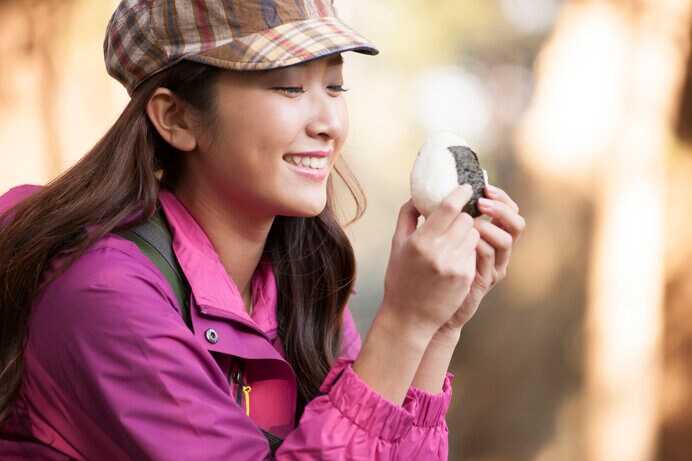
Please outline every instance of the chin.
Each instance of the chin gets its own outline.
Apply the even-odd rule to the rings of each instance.
[[[326,208],[326,196],[323,200],[315,201],[307,201],[300,203],[294,203],[280,214],[286,216],[308,218],[318,216]]]
[[[318,208],[314,208],[309,210],[302,210],[302,212],[296,214],[295,216],[298,217],[310,218],[315,217],[322,213],[322,212],[325,208],[326,205],[323,206]]]

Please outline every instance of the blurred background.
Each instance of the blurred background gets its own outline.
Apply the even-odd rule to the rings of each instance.
[[[349,54],[345,65],[352,130],[344,154],[366,192],[370,207],[362,219],[348,228],[360,262],[356,294],[350,302],[361,333],[365,335],[382,296],[382,283],[396,216],[409,195],[408,175],[420,145],[431,133],[444,130],[464,136],[479,154],[492,183],[506,190],[519,204],[529,226],[515,252],[507,279],[490,294],[473,321],[466,326],[452,365],[455,394],[448,417],[451,460],[482,461],[534,460],[639,461],[692,459],[692,144],[692,0],[336,0],[341,16],[381,47],[380,57],[372,58]],[[21,183],[46,183],[78,160],[114,121],[129,99],[124,90],[105,73],[101,48],[105,26],[117,2],[113,0],[0,0],[0,191]]]

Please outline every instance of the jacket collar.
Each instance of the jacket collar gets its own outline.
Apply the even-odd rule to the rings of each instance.
[[[222,310],[225,317],[231,318],[258,330],[271,340],[275,339],[277,327],[276,309],[277,297],[276,284],[271,265],[267,260],[261,261],[252,279],[253,303],[253,314],[251,318],[245,309],[241,295],[236,285],[226,271],[210,240],[196,221],[174,194],[163,189],[159,194],[159,200],[171,229],[173,240],[173,249],[180,265],[191,287],[194,300],[202,311],[209,307],[213,311]]]

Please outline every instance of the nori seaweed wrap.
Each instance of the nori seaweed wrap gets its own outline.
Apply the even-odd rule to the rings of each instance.
[[[461,211],[469,213],[473,218],[482,215],[477,207],[478,199],[484,196],[484,190],[486,183],[485,174],[479,163],[476,153],[466,146],[452,146],[448,148],[455,160],[458,179],[458,184],[470,184],[473,189],[473,196],[469,202]]]
[[[477,207],[478,199],[484,196],[484,190],[487,183],[487,174],[482,168],[475,153],[464,139],[451,133],[443,132],[432,136],[422,145],[411,172],[411,193],[414,204],[420,213],[427,217],[447,195],[459,185],[467,183],[471,185],[473,190],[473,196],[463,210],[475,218],[481,214]]]

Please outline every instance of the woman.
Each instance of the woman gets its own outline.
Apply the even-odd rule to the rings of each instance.
[[[451,395],[451,376],[445,373],[464,324],[472,317],[485,293],[504,276],[513,245],[525,226],[513,201],[499,189],[489,188],[479,207],[491,220],[473,220],[461,210],[472,194],[467,186],[456,189],[420,228],[411,202],[403,205],[393,240],[382,305],[362,347],[346,304],[353,285],[355,265],[352,248],[332,213],[330,180],[349,126],[343,97],[342,51],[377,52],[373,46],[339,20],[328,0],[257,2],[233,0],[194,1],[123,0],[109,23],[104,50],[109,73],[124,84],[132,98],[118,121],[79,163],[45,188],[18,187],[0,198],[0,364],[0,418],[3,422],[0,458],[11,459],[187,460],[218,459],[447,459],[447,430],[444,419]],[[174,279],[128,235],[149,221],[169,231],[179,279]],[[182,285],[192,291],[180,297]]]

